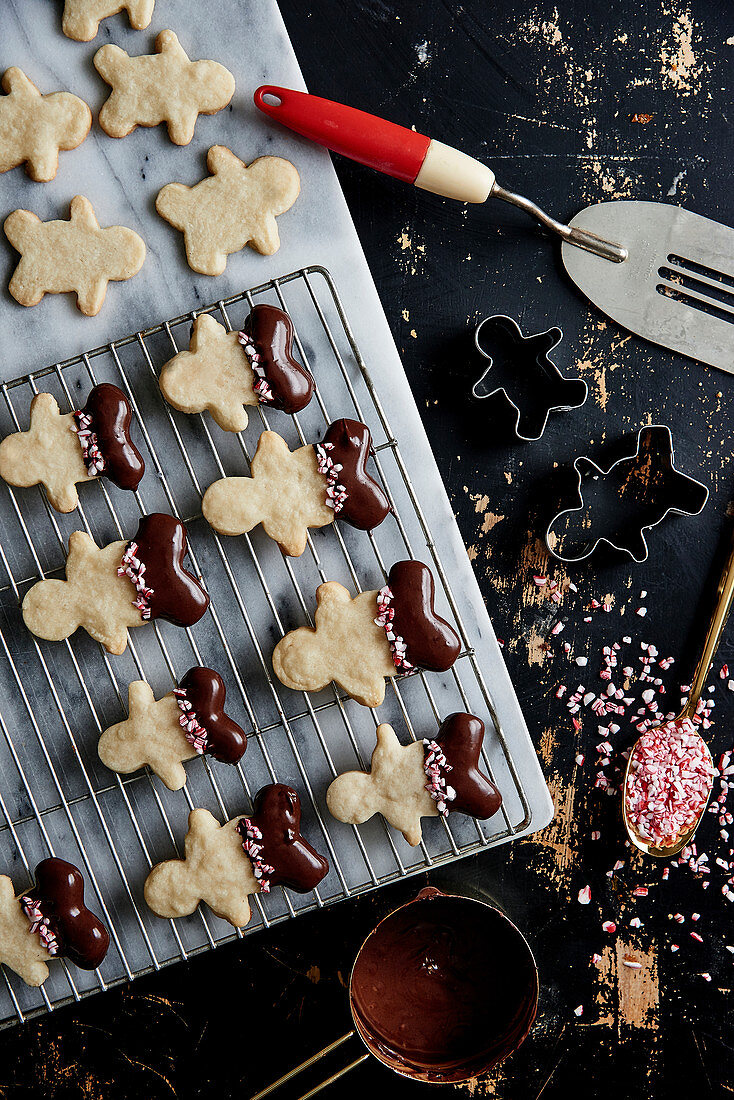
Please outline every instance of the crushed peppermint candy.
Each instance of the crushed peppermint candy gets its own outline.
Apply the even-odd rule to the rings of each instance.
[[[83,459],[89,475],[93,477],[98,476],[106,470],[106,463],[99,445],[98,438],[92,427],[93,423],[91,416],[83,411],[74,411],[73,416],[73,422],[70,429],[77,434],[82,452]]]
[[[587,885],[580,890],[578,896],[578,900],[579,904],[584,905],[589,905],[591,898],[591,888]]]
[[[275,399],[271,389],[264,369],[262,365],[262,358],[249,335],[243,331],[238,331],[238,341],[242,345],[249,360],[255,377],[253,388],[260,404],[274,404]]]
[[[669,847],[696,822],[709,797],[713,775],[713,766],[707,749],[691,721],[687,718],[678,723],[670,722],[644,733],[635,748],[631,761],[625,796],[629,821],[642,837],[659,847]]]
[[[271,888],[269,876],[275,873],[275,868],[265,862],[262,856],[263,849],[262,840],[262,832],[249,817],[243,817],[236,826],[237,831],[242,839],[242,847],[252,863],[254,877],[258,880],[261,893],[269,893]]]
[[[328,452],[334,448],[334,444],[329,441],[315,445],[318,469],[321,474],[325,476],[327,480],[326,497],[325,506],[332,508],[336,514],[341,510],[348,495],[345,486],[339,483],[339,475],[343,469],[342,464],[334,462]]]
[[[406,644],[403,638],[393,630],[394,608],[390,606],[395,598],[389,586],[385,585],[377,594],[377,604],[378,614],[374,620],[375,624],[384,628],[391,652],[394,665],[398,671],[406,673],[414,672],[415,668],[406,658]]]
[[[38,935],[42,945],[49,955],[54,956],[60,952],[60,945],[50,925],[49,918],[44,915],[40,902],[28,896],[21,896],[20,903],[22,908],[30,923],[30,932]]]
[[[186,739],[192,746],[198,755],[203,755],[208,747],[208,731],[198,722],[197,716],[187,696],[185,689],[178,687],[173,689],[173,693],[180,711],[179,723]]]
[[[456,791],[447,782],[445,773],[453,770],[440,746],[436,741],[429,739],[424,739],[424,760],[423,767],[428,781],[425,785],[425,789],[436,804],[439,814],[447,816],[449,812],[448,802],[453,801],[456,797]]]
[[[155,592],[144,583],[145,563],[137,557],[138,546],[135,541],[130,541],[127,545],[117,572],[118,577],[127,576],[133,584],[137,593],[137,597],[133,604],[139,611],[143,620],[149,620],[151,616],[150,600]]]

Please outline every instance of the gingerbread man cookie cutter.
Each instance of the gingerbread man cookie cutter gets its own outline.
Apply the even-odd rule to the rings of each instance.
[[[671,430],[665,424],[642,427],[637,433],[635,451],[618,459],[605,469],[586,456],[578,456],[572,465],[576,473],[578,505],[560,510],[551,520],[546,531],[545,539],[549,552],[558,560],[568,563],[584,561],[603,545],[626,555],[639,564],[647,559],[649,551],[645,534],[659,525],[668,515],[693,516],[702,512],[710,492],[704,484],[676,470]],[[604,486],[607,480],[614,483],[611,493],[613,503],[598,501],[597,511],[609,509],[612,515],[611,525],[603,534],[594,535],[593,503],[587,508],[586,502],[594,487]],[[567,540],[570,519],[576,520],[577,541],[567,550],[563,548]],[[565,518],[568,524],[566,534],[557,530]]]
[[[530,336],[524,335],[516,321],[507,315],[493,315],[482,320],[475,329],[474,340],[476,350],[488,364],[481,376],[474,384],[471,391],[473,398],[484,401],[502,395],[514,414],[514,434],[518,440],[529,442],[541,439],[551,412],[562,412],[581,407],[588,397],[588,386],[584,380],[566,378],[550,358],[550,352],[562,341],[562,331],[558,326]],[[522,392],[532,388],[532,395]]]

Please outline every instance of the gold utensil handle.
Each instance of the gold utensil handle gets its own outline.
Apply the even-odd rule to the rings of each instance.
[[[249,1100],[261,1100],[296,1077],[354,1036],[356,1032],[352,1029],[316,1053],[253,1096]],[[299,1100],[309,1100],[323,1089],[346,1074],[369,1058],[369,1053],[363,1053],[361,1056],[323,1080],[300,1097]]]
[[[714,657],[734,599],[734,535],[731,548],[718,585],[717,600],[693,679],[687,703],[681,715],[691,718],[694,715],[708,675],[710,665]]]

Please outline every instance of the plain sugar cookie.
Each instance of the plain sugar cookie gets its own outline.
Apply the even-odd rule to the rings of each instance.
[[[78,97],[68,92],[58,92],[42,95],[38,89],[18,67],[11,67],[3,74],[2,87],[7,94],[0,98],[0,174],[24,163],[29,177],[38,182],[49,182],[57,174],[60,150],[71,150],[82,144],[91,128],[92,116],[88,105]]]
[[[290,209],[300,192],[300,177],[295,167],[288,160],[273,156],[264,156],[247,165],[225,146],[214,146],[208,151],[207,166],[211,175],[192,187],[172,182],[161,189],[156,200],[156,208],[161,217],[183,233],[188,264],[194,271],[211,276],[220,275],[225,269],[228,255],[241,250],[249,244],[261,254],[272,255],[278,250],[280,243],[276,217]]]
[[[190,61],[173,30],[163,30],[156,38],[154,55],[131,57],[118,46],[109,44],[102,47],[94,56],[94,65],[102,77],[112,88],[112,92],[100,111],[99,120],[103,130],[112,138],[124,138],[138,126],[151,127],[166,122],[170,139],[177,145],[188,145],[192,140],[198,114],[211,115],[223,109],[231,101],[235,88],[234,76],[222,65],[212,60]]]
[[[92,41],[98,33],[100,21],[126,10],[132,27],[138,31],[148,27],[152,17],[155,0],[65,0],[62,27],[65,36],[78,41]]]
[[[95,316],[102,307],[109,281],[126,281],[138,273],[145,259],[146,249],[142,238],[131,229],[121,226],[101,228],[89,199],[77,195],[70,204],[70,219],[43,222],[32,211],[16,210],[5,219],[4,229],[9,242],[22,255],[9,284],[10,293],[23,306],[37,305],[47,293],[76,293],[78,309],[87,316]]]

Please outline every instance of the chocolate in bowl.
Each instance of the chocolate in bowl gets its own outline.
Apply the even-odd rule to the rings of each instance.
[[[449,895],[429,886],[413,900],[387,916],[368,937],[355,960],[350,982],[350,1001],[355,1028],[370,1052],[395,1072],[428,1083],[458,1083],[485,1073],[519,1047],[528,1033],[536,1013],[538,997],[538,971],[527,940],[505,915],[490,905],[461,896]]]

